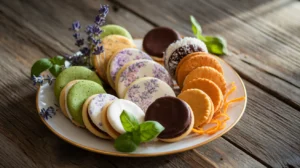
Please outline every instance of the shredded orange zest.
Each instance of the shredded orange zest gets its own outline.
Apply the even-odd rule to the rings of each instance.
[[[241,97],[233,99],[229,101],[227,101],[227,99],[236,89],[235,83],[233,81],[231,84],[231,89],[226,93],[224,97],[224,101],[223,110],[218,111],[217,115],[215,115],[209,124],[214,124],[216,125],[212,127],[206,130],[205,130],[202,128],[194,128],[193,127],[192,132],[202,135],[203,134],[208,134],[210,135],[215,133],[225,128],[226,126],[226,121],[230,119],[230,118],[227,113],[228,108],[230,104],[241,101],[245,99],[245,97]]]

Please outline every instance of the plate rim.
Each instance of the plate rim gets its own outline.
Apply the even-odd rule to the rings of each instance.
[[[73,141],[65,137],[57,132],[40,116],[40,118],[42,121],[50,131],[63,140],[77,147],[93,152],[107,155],[123,157],[152,157],[166,155],[174,154],[183,152],[199,147],[212,141],[220,137],[225,134],[235,126],[239,121],[243,115],[245,111],[247,104],[247,100],[248,100],[246,88],[244,83],[240,76],[238,74],[227,62],[220,58],[215,56],[218,60],[223,62],[224,63],[236,74],[242,85],[245,94],[245,98],[244,101],[245,101],[242,112],[241,113],[238,117],[236,121],[229,127],[223,131],[224,132],[216,136],[211,139],[207,140],[195,145],[181,149],[169,151],[168,152],[150,153],[149,154],[145,153],[144,154],[138,153],[128,153],[112,152],[108,152],[108,151],[91,148]],[[36,108],[38,113],[40,112],[39,103],[39,97],[40,87],[39,85],[36,95]]]

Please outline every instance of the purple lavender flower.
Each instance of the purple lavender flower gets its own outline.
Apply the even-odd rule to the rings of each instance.
[[[37,77],[34,75],[32,77],[33,85],[40,84],[38,85],[43,85],[45,80],[46,81],[47,81],[49,85],[51,85],[55,79],[56,78],[51,77],[53,76],[47,75],[46,79],[44,76],[40,75]]]
[[[108,14],[109,10],[109,6],[107,5],[100,5],[99,14],[103,15],[104,17]]]
[[[52,118],[52,115],[53,117],[56,113],[55,109],[53,108],[55,107],[49,106],[47,109],[43,108],[41,110],[39,114],[40,114],[40,116],[47,120],[48,118]]]
[[[92,25],[88,25],[85,30],[85,31],[87,34],[88,35],[92,34],[93,30],[93,25],[91,24]]]
[[[84,46],[84,39],[82,37],[81,39],[77,39],[75,43],[76,46],[81,47],[83,44]]]
[[[84,48],[80,49],[80,52],[84,55],[89,55],[90,53],[90,49],[87,47],[82,47]]]
[[[102,33],[103,31],[98,25],[94,25],[93,28],[92,32],[94,36],[95,35],[98,35]]]
[[[72,28],[70,28],[74,31],[79,31],[81,27],[81,26],[79,21],[74,21],[72,24]]]
[[[94,22],[95,22],[96,25],[103,25],[105,22],[105,17],[103,17],[99,15],[97,15]]]
[[[101,46],[97,45],[94,49],[93,54],[97,55],[103,52],[103,46]]]

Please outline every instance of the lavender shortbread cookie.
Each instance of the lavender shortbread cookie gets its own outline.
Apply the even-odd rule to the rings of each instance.
[[[170,45],[169,46],[166,51],[165,54],[164,59],[164,63],[166,68],[173,78],[174,76],[175,78],[175,72],[178,64],[182,58],[191,53],[196,52],[208,52],[206,45],[201,41],[196,38],[189,37],[185,37],[185,38],[178,40]]]
[[[118,52],[115,56],[111,58],[108,65],[107,72],[108,81],[112,88],[115,88],[115,82],[118,71],[127,63],[131,61],[138,60],[152,60],[152,59],[149,55],[142,51],[134,48],[127,48]]]
[[[119,98],[124,98],[126,91],[127,87],[133,82],[138,79],[144,77],[152,77],[157,78],[165,82],[170,86],[172,87],[173,86],[173,82],[167,70],[161,65],[153,61],[147,60],[137,60],[129,63],[124,66],[119,72],[117,76],[116,83],[116,90],[118,94]]]
[[[118,98],[112,95],[108,94],[99,94],[91,100],[89,105],[88,108],[88,114],[93,123],[101,130],[105,132],[107,132],[106,131],[102,125],[101,114],[102,109],[106,104],[107,103],[112,101],[118,99]]]
[[[170,96],[175,97],[175,94],[173,90],[168,84],[161,80],[156,78],[150,77],[145,77],[137,80],[131,84],[128,88],[124,98],[133,102],[139,106],[144,112],[146,112],[149,106],[157,99],[163,97]]]

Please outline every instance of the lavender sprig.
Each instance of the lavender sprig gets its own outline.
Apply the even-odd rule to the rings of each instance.
[[[74,31],[73,37],[74,37],[76,41],[75,44],[76,45],[81,48],[80,49],[80,53],[76,53],[73,55],[64,57],[73,65],[91,65],[91,56],[93,55],[97,55],[103,52],[104,52],[103,47],[101,44],[100,34],[104,31],[100,27],[105,23],[105,19],[109,11],[109,6],[107,5],[100,5],[100,7],[94,21],[94,24],[88,25],[85,30],[87,37],[86,42],[87,40],[87,46],[83,47],[84,45],[85,40],[81,37],[80,30],[81,26],[79,22],[80,21],[77,21],[73,22],[72,26],[73,27],[69,29]]]
[[[40,114],[40,116],[47,120],[48,118],[52,118],[52,115],[53,117],[56,113],[55,109],[53,108],[55,107],[49,106],[47,109],[43,108],[41,110],[39,114]]]
[[[37,76],[33,75],[32,77],[33,85],[35,86],[36,84],[41,85],[43,85],[45,81],[47,81],[49,85],[53,85],[52,84],[55,79],[56,78],[51,77],[53,76],[47,75],[46,79],[45,77],[41,75]]]

